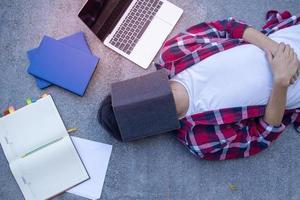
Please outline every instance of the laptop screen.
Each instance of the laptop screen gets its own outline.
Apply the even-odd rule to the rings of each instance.
[[[87,2],[79,13],[78,15],[81,20],[96,34],[99,39],[103,42],[107,36],[113,29],[116,24],[128,7],[132,1],[133,0],[88,0]]]

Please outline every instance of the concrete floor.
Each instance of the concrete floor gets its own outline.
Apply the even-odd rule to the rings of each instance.
[[[78,18],[77,14],[83,5],[85,1],[81,0],[74,1],[70,0],[1,0],[0,5],[0,110],[4,110],[8,105],[13,104],[18,108],[24,106],[26,97],[36,97],[45,92],[52,95],[66,126],[78,128],[77,136],[113,145],[113,150],[101,197],[104,200],[150,200],[154,199],[187,200],[222,200],[226,199],[237,200],[300,200],[300,137],[292,128],[288,128],[276,143],[269,149],[252,158],[218,162],[201,161],[189,153],[176,139],[174,135],[163,135],[125,144],[116,141],[105,132],[97,123],[96,114],[100,102],[109,91],[110,83],[149,73],[156,69],[152,66],[147,70],[143,70],[104,46]],[[79,97],[54,86],[42,91],[36,87],[34,79],[26,73],[28,62],[26,55],[26,51],[37,46],[43,35],[47,35],[58,38],[83,30],[93,53],[101,58],[95,73],[84,97]],[[236,0],[170,0],[184,9],[184,14],[171,35],[183,30],[189,26],[204,21],[225,18],[231,16],[241,19],[258,28],[263,24],[266,11],[270,9],[289,10],[294,13],[300,12],[300,0],[246,0],[242,1]],[[0,150],[0,200],[15,200],[23,198],[21,192],[12,176],[2,150]],[[67,193],[55,198],[61,200],[84,199]],[[234,184],[237,189],[233,191],[229,189],[229,184]]]

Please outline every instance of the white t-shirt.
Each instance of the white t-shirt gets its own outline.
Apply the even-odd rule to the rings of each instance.
[[[246,44],[216,54],[200,62],[181,72],[171,79],[180,83],[186,88],[189,96],[189,107],[186,116],[210,110],[234,107],[256,105],[266,105],[272,90],[272,72],[268,62],[264,51],[251,44]],[[300,60],[300,25],[296,25],[291,27],[280,30],[268,36],[278,42],[283,42],[293,47]],[[300,83],[299,78],[295,83],[288,88],[287,101],[287,108],[295,108],[300,107]]]

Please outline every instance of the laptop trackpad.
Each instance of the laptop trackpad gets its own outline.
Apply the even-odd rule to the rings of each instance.
[[[156,18],[157,17],[161,19],[172,25],[175,25],[179,19],[183,12],[184,11],[180,8],[169,2],[164,2],[162,6],[156,14]]]
[[[148,67],[151,62],[162,45],[164,41],[173,28],[173,26],[158,18],[154,17],[152,21],[133,50],[130,57],[138,64],[144,67],[145,68],[144,66]]]

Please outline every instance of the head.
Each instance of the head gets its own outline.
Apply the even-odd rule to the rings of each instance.
[[[113,110],[112,103],[111,95],[108,95],[102,102],[100,107],[98,111],[98,120],[101,126],[116,139],[120,141],[122,141],[121,134],[119,128],[117,124],[116,118]]]
[[[167,75],[164,71],[160,70],[155,72],[142,76],[122,81],[116,82],[111,85],[111,95],[107,96],[102,102],[98,114],[98,119],[101,126],[115,138],[122,141],[127,142],[158,134],[167,131],[176,129],[180,127],[176,111],[176,107],[169,83]]]

